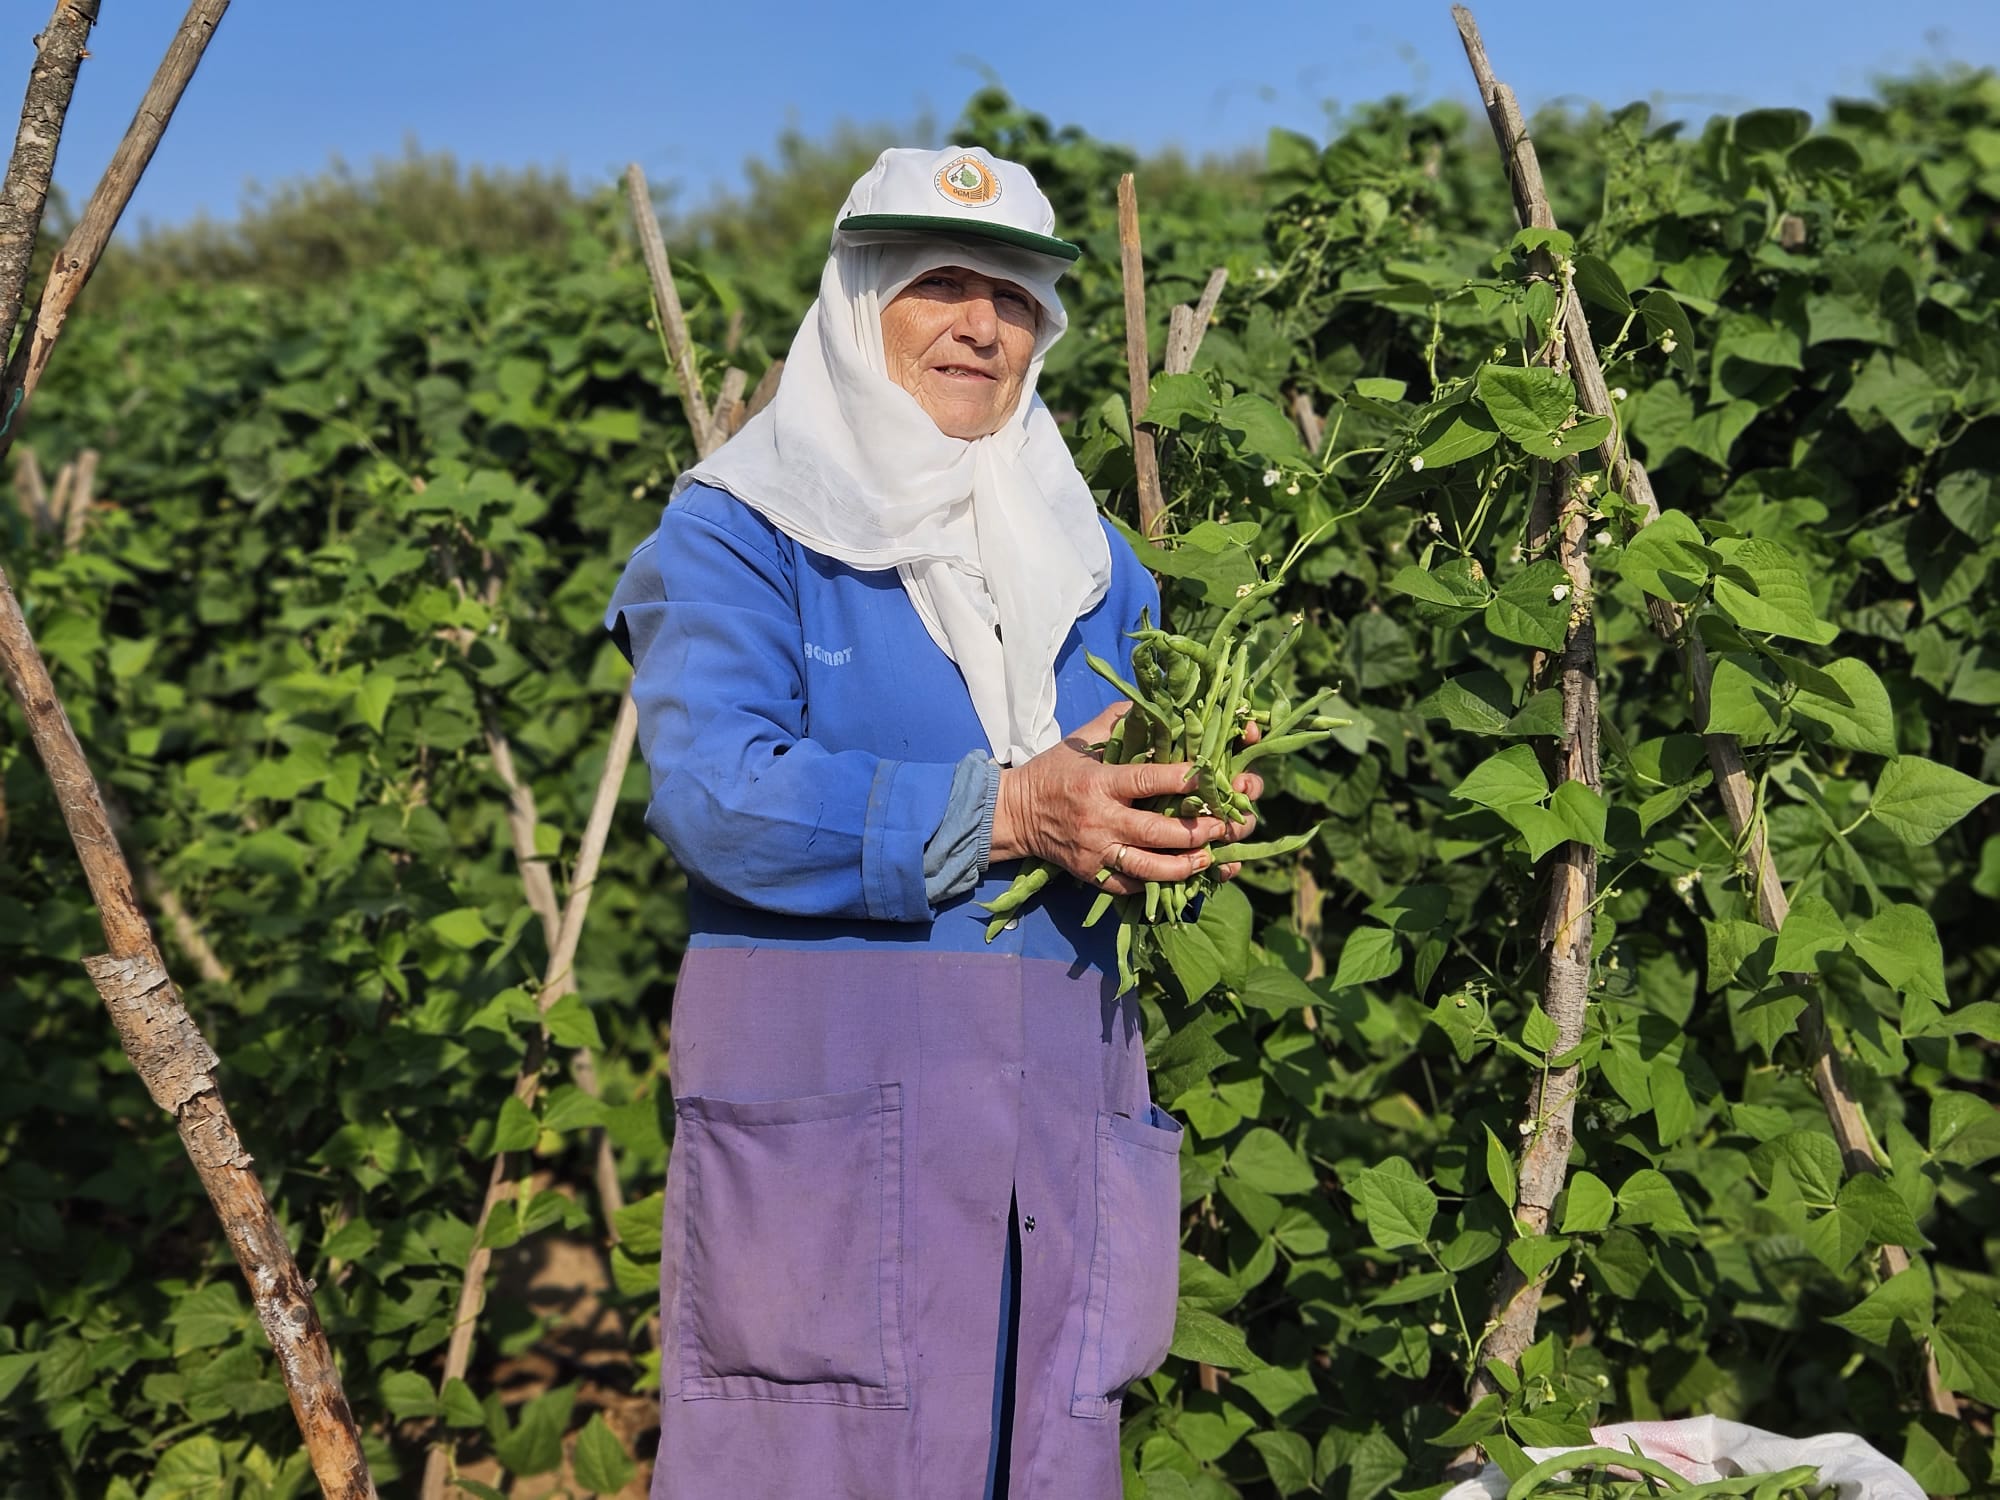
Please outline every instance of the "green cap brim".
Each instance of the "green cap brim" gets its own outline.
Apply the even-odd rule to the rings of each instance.
[[[962,238],[986,239],[1071,262],[1079,258],[1082,250],[1079,246],[1055,237],[1041,235],[1007,225],[987,224],[956,217],[892,214],[851,215],[837,223],[838,231],[871,231],[912,232]]]

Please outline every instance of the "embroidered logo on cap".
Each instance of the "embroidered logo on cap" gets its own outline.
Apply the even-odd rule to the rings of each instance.
[[[1001,187],[996,174],[974,156],[967,154],[958,157],[944,166],[935,176],[934,184],[938,192],[950,202],[967,207],[984,207],[996,202],[1001,195]]]

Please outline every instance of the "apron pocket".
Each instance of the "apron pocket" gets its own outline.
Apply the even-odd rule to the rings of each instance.
[[[677,1312],[682,1396],[766,1399],[898,1408],[908,1404],[902,1340],[902,1112],[899,1085],[887,1084],[839,1094],[752,1103],[689,1096],[678,1100],[674,1153],[685,1174],[684,1243]]]
[[[1095,1238],[1084,1318],[1083,1345],[1071,1406],[1072,1416],[1099,1417],[1108,1414],[1128,1384],[1158,1369],[1169,1349],[1177,1316],[1181,1126],[1150,1105],[1145,1119],[1102,1111],[1097,1121]]]

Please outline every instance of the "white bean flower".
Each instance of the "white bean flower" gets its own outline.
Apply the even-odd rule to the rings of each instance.
[[[1558,584],[1551,587],[1550,595],[1552,602],[1560,602],[1566,599],[1571,593],[1571,587],[1567,584]]]

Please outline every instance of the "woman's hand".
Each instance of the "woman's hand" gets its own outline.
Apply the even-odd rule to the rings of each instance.
[[[1187,878],[1210,865],[1209,843],[1242,840],[1254,827],[1254,819],[1232,824],[1209,816],[1182,818],[1144,810],[1131,804],[1161,796],[1186,793],[1190,781],[1188,765],[1105,765],[1092,750],[1132,706],[1120,702],[1048,750],[1001,773],[990,858],[995,864],[1033,854],[1084,880],[1123,895],[1141,891],[1148,881],[1171,882]],[[1262,789],[1261,778],[1245,772],[1236,785],[1253,799]],[[1225,866],[1224,879],[1235,871]]]

